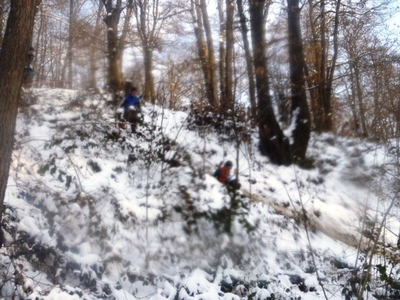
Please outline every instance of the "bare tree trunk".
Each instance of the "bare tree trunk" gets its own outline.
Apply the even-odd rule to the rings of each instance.
[[[20,58],[26,56],[31,43],[35,16],[37,6],[40,4],[40,0],[33,1],[19,0],[12,0],[10,12],[2,45],[2,49],[0,55],[0,89],[2,92],[0,94],[0,169],[0,212],[3,212],[3,206],[11,162],[13,143],[19,98],[21,89],[25,60]],[[2,235],[0,238],[0,246],[3,242]],[[0,224],[1,222],[1,214],[0,216]]]
[[[70,3],[69,12],[69,26],[68,47],[68,88],[72,90],[73,84],[73,25],[74,19],[73,15],[74,11],[74,0],[70,0],[69,5]]]
[[[356,135],[360,134],[359,133],[360,125],[359,127],[359,122],[357,114],[356,105],[355,86],[354,81],[355,83],[353,71],[351,66],[350,64],[349,69],[350,86],[349,97],[350,103],[349,103],[351,110],[353,118],[353,123],[351,127],[351,129],[355,131]]]
[[[334,74],[336,67],[336,63],[338,55],[338,50],[339,16],[339,12],[341,5],[341,0],[336,0],[336,4],[334,24],[333,37],[333,52],[332,59],[327,71],[327,81],[325,86],[324,111],[324,121],[325,119],[323,130],[326,131],[332,131],[333,127],[332,116],[331,104],[332,100],[332,89]]]
[[[247,34],[248,32],[248,28],[244,11],[243,4],[243,0],[237,0],[238,11],[240,19],[241,30],[244,48],[247,69],[249,89],[249,95],[251,111],[251,115],[254,120],[257,116],[257,109],[255,89],[254,74],[254,67],[252,62],[252,58],[250,49],[250,45]]]
[[[143,52],[144,58],[145,80],[144,98],[146,99],[150,99],[151,103],[155,105],[156,97],[156,96],[154,88],[154,78],[152,73],[153,63],[153,51],[148,47],[144,47]]]
[[[315,73],[311,77],[307,69],[307,79],[310,92],[314,122],[316,130],[320,132],[333,130],[331,102],[332,102],[332,92],[333,78],[336,67],[336,63],[338,54],[338,38],[339,12],[341,5],[341,0],[336,0],[335,14],[333,21],[333,48],[329,50],[329,39],[327,24],[329,23],[326,18],[325,0],[318,1],[319,11],[315,15],[315,9],[316,5],[312,0],[308,0],[309,4],[309,17],[310,27],[313,43],[313,53],[312,62]],[[332,54],[331,59],[328,59],[328,53]]]
[[[300,162],[305,159],[310,133],[311,119],[306,97],[304,73],[305,65],[303,46],[300,27],[300,15],[299,0],[288,0],[288,10],[288,27],[289,49],[290,74],[292,98],[291,117],[291,122],[294,126],[293,135],[293,142],[291,150],[293,159]]]
[[[97,67],[97,58],[95,54],[96,52],[96,47],[100,29],[100,24],[102,7],[102,3],[100,0],[97,13],[96,22],[94,30],[94,34],[91,39],[91,46],[93,50],[92,51],[93,55],[89,55],[89,67],[90,69],[88,87],[91,89],[96,89],[97,87],[96,75]]]
[[[358,63],[354,63],[353,68],[354,71],[355,87],[356,88],[355,93],[358,104],[359,114],[360,120],[361,122],[362,136],[366,137],[368,136],[368,132],[366,124],[365,114],[365,110],[363,100],[363,91],[361,85],[361,76],[359,68],[356,64]]]
[[[225,30],[226,34],[226,45],[225,68],[225,93],[221,102],[221,112],[223,113],[229,110],[233,110],[233,105],[234,101],[233,96],[233,59],[234,39],[233,30],[234,8],[234,4],[233,0],[226,0],[226,26]]]
[[[219,79],[220,103],[221,107],[219,111],[224,112],[224,108],[223,107],[225,102],[226,86],[226,70],[225,66],[226,60],[226,51],[225,47],[226,43],[226,23],[225,12],[223,6],[223,0],[218,0],[217,5],[218,10],[219,14],[220,29],[219,36]]]
[[[266,0],[251,0],[249,5],[253,52],[253,58],[254,62],[259,114],[258,119],[260,142],[260,149],[261,153],[269,157],[272,163],[280,165],[289,165],[291,162],[289,143],[287,139],[284,135],[276,119],[274,112],[270,95],[269,76],[267,66],[267,58],[265,52],[265,31],[264,8]]]
[[[3,17],[4,11],[4,0],[0,0],[0,49],[3,41],[3,19],[4,15]]]
[[[105,23],[107,24],[107,45],[108,67],[108,82],[110,91],[115,95],[117,93],[123,88],[122,72],[121,57],[121,53],[119,53],[118,40],[118,25],[119,21],[120,13],[116,8],[111,7],[109,12],[109,9],[107,9],[108,14],[105,19]]]
[[[115,106],[119,102],[118,93],[123,90],[122,61],[122,57],[125,45],[125,38],[127,33],[129,20],[131,16],[133,0],[128,0],[126,7],[126,15],[122,31],[120,37],[118,37],[118,31],[121,13],[123,9],[122,4],[122,0],[117,0],[115,4],[112,0],[103,0],[107,15],[104,20],[104,21],[107,26],[107,37],[108,71],[108,78],[109,88],[113,96],[113,102]]]
[[[192,4],[191,11],[194,27],[194,31],[196,39],[197,49],[204,80],[205,84],[205,92],[208,102],[214,109],[218,109],[218,103],[217,99],[215,95],[215,90],[209,62],[210,61],[208,57],[209,53],[204,35],[201,8],[199,0],[195,0],[190,4]]]
[[[215,54],[213,42],[212,34],[207,8],[206,0],[200,0],[200,4],[202,16],[203,24],[205,31],[207,45],[208,53],[208,67],[210,76],[210,80],[212,84],[213,103],[214,103],[213,107],[217,108],[219,103],[218,98],[218,79],[216,75],[216,69]]]

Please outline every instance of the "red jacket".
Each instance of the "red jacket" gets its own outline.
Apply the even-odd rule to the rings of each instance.
[[[220,168],[220,174],[218,178],[219,181],[223,183],[227,183],[230,177],[230,174],[231,168],[229,168],[225,166],[224,166]]]

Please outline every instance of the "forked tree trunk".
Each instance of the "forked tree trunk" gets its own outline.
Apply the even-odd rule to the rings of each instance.
[[[261,153],[269,157],[272,163],[280,165],[287,165],[291,164],[291,158],[290,154],[289,143],[287,139],[284,135],[276,119],[274,112],[270,95],[269,76],[267,66],[267,59],[265,51],[265,31],[264,8],[266,0],[250,0],[249,4],[253,52],[253,58],[254,64],[258,103],[258,121],[260,141],[260,149]]]
[[[0,57],[0,134],[0,212],[3,212],[3,206],[11,162],[11,158],[19,98],[21,89],[25,60],[20,58],[26,56],[31,43],[35,15],[37,8],[41,0],[33,0],[29,1],[23,0],[12,0],[1,51]],[[0,229],[0,246],[3,242],[2,232]],[[0,224],[1,222],[1,214],[0,216]]]
[[[332,114],[332,94],[333,78],[336,67],[336,63],[338,54],[338,37],[339,15],[339,11],[341,7],[341,0],[336,0],[333,22],[333,38],[332,49],[329,48],[331,35],[327,35],[328,30],[327,25],[331,22],[326,20],[325,0],[314,3],[313,0],[308,0],[309,4],[309,21],[313,44],[312,46],[313,54],[311,61],[313,65],[313,75],[308,74],[312,72],[307,72],[307,79],[309,87],[312,88],[310,92],[312,107],[313,118],[316,131],[321,132],[331,131],[333,129]],[[319,10],[315,12],[318,6]]]
[[[206,40],[208,53],[207,57],[208,61],[208,67],[210,79],[213,98],[213,103],[214,103],[213,107],[218,108],[219,103],[218,94],[218,79],[216,73],[216,64],[214,47],[213,43],[212,32],[209,19],[207,7],[206,0],[200,0],[200,5],[202,17],[203,24],[205,31]]]
[[[115,4],[112,0],[103,0],[107,15],[104,20],[104,21],[107,26],[107,44],[108,66],[108,80],[109,88],[113,96],[113,104],[115,105],[119,103],[118,93],[123,90],[122,61],[122,57],[125,45],[125,40],[128,28],[128,24],[130,19],[133,7],[133,0],[128,0],[125,8],[123,8],[121,0],[117,0]],[[118,36],[119,30],[119,25],[121,13],[123,9],[126,9],[125,19],[120,36]]]
[[[197,49],[202,71],[205,85],[205,92],[207,100],[210,106],[217,110],[219,109],[218,104],[218,91],[215,85],[215,70],[215,66],[213,67],[212,59],[209,58],[210,52],[204,35],[202,6],[201,5],[200,0],[196,0],[192,2],[192,6],[191,10],[194,27],[194,31],[196,39]]]
[[[310,136],[311,119],[308,105],[306,95],[304,74],[305,64],[302,40],[300,26],[300,15],[299,0],[288,0],[288,10],[288,28],[289,50],[290,70],[291,94],[291,122],[294,127],[292,134],[293,138],[293,143],[291,147],[291,151],[293,159],[299,162],[305,159],[308,143]]]

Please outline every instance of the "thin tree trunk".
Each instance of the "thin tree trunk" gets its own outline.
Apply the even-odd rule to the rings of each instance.
[[[0,212],[3,212],[3,206],[11,162],[11,158],[12,152],[19,98],[21,89],[25,60],[20,58],[26,56],[31,43],[36,10],[41,1],[11,0],[11,6],[1,50],[0,57],[0,88],[1,92],[0,97],[0,174]],[[0,229],[0,246],[3,242],[2,233]],[[0,216],[0,224],[1,222],[1,214]]]
[[[350,99],[349,103],[351,110],[353,118],[353,123],[351,127],[351,129],[355,131],[356,135],[360,134],[359,133],[359,122],[357,114],[356,106],[355,87],[354,81],[355,83],[352,67],[350,64],[349,68],[350,88]]]
[[[255,91],[254,72],[254,67],[252,62],[252,58],[250,49],[250,45],[247,34],[248,32],[248,28],[244,11],[243,4],[243,0],[237,0],[238,11],[240,19],[241,30],[244,48],[247,69],[249,89],[249,95],[251,111],[251,115],[253,119],[257,119],[257,112],[256,95]]]
[[[341,4],[341,0],[336,0],[335,17],[334,21],[333,40],[333,53],[331,62],[328,68],[327,76],[327,80],[325,88],[324,115],[325,122],[323,129],[325,131],[332,131],[333,127],[331,106],[332,98],[332,90],[334,74],[336,67],[336,63],[338,55],[338,49],[339,45],[338,41],[339,25],[339,15]]]
[[[194,26],[193,26],[196,39],[197,49],[204,80],[205,86],[205,91],[206,97],[210,106],[217,110],[218,108],[218,102],[216,102],[215,94],[215,90],[213,84],[213,78],[212,80],[209,64],[209,59],[208,57],[209,53],[206,42],[203,29],[202,15],[200,3],[200,0],[193,0],[192,3],[191,12]]]
[[[99,35],[100,29],[100,24],[102,7],[102,3],[100,0],[99,3],[94,31],[94,35],[91,37],[91,41],[92,55],[89,56],[89,69],[90,67],[89,78],[88,87],[91,89],[96,89],[97,87],[96,75],[97,67],[97,60],[96,51],[97,47],[96,47]]]
[[[368,136],[368,132],[366,124],[365,114],[365,110],[363,100],[363,91],[361,85],[361,78],[360,71],[356,63],[353,65],[355,84],[356,92],[356,96],[358,104],[359,114],[360,120],[361,122],[362,136],[366,137]]]
[[[226,51],[225,47],[226,41],[226,21],[225,14],[223,6],[223,0],[218,0],[217,5],[218,10],[219,14],[220,29],[219,36],[219,83],[220,87],[219,90],[220,94],[221,112],[224,112],[223,106],[224,106],[226,90],[226,70],[225,66],[226,60]]]
[[[0,49],[3,41],[3,22],[4,6],[4,0],[0,0]]]
[[[253,55],[257,93],[259,114],[258,119],[260,142],[259,144],[261,153],[269,157],[272,163],[280,165],[289,165],[291,161],[289,146],[289,142],[284,135],[276,119],[274,112],[270,95],[269,76],[267,66],[267,59],[265,51],[265,27],[264,12],[265,0],[253,0],[249,2],[250,12],[250,17]]]
[[[145,99],[149,99],[155,105],[156,97],[153,74],[152,76],[153,60],[154,38],[155,28],[149,25],[149,11],[150,9],[148,0],[143,1],[138,1],[136,4],[136,17],[138,25],[139,33],[142,45],[144,59],[145,77],[144,93],[143,96]],[[152,5],[158,5],[156,2]]]
[[[290,74],[292,98],[291,117],[291,122],[294,126],[293,133],[293,142],[291,152],[295,161],[301,161],[305,159],[310,133],[311,119],[306,97],[304,73],[305,65],[303,47],[300,26],[300,15],[299,0],[288,0],[288,10],[288,27],[289,49]]]
[[[69,15],[69,27],[68,46],[68,88],[72,90],[73,84],[73,22],[74,4],[74,0],[70,0],[70,5],[69,10],[70,8]]]
[[[219,103],[218,98],[218,79],[216,75],[216,69],[215,54],[213,42],[211,26],[210,25],[208,13],[207,8],[206,0],[200,0],[200,4],[202,16],[203,25],[205,30],[206,39],[208,52],[208,65],[210,76],[210,80],[212,84],[213,103],[214,103],[213,107],[217,108]]]
[[[233,0],[226,0],[226,45],[225,68],[225,94],[223,97],[223,101],[221,101],[221,112],[223,113],[229,110],[233,110],[233,105],[234,101],[233,96],[233,59],[234,39],[233,30],[234,8],[234,4]]]

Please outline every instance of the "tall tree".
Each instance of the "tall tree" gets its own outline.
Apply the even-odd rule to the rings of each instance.
[[[4,0],[0,0],[0,46],[1,48],[3,37],[3,23],[4,7]]]
[[[122,63],[122,57],[125,46],[128,27],[133,8],[133,0],[127,0],[125,4],[120,0],[112,1],[114,0],[102,0],[107,14],[104,19],[104,21],[107,26],[107,45],[108,67],[108,80],[109,88],[113,96],[113,101],[115,105],[118,101],[118,94],[123,88]],[[123,10],[126,10],[125,15],[125,19],[122,27],[121,34],[119,34],[120,30],[120,19]]]
[[[267,65],[267,57],[265,51],[265,47],[266,43],[265,38],[265,29],[264,8],[266,4],[266,0],[250,0],[249,5],[253,55],[257,93],[258,105],[258,121],[260,141],[259,145],[261,153],[269,157],[272,163],[282,165],[289,165],[291,162],[290,148],[288,139],[284,136],[283,132],[279,125],[275,116],[270,94],[269,77]]]
[[[243,41],[243,45],[245,53],[246,64],[247,70],[249,90],[249,95],[251,111],[252,118],[256,120],[257,114],[257,108],[255,90],[254,73],[254,69],[248,36],[247,37],[248,31],[247,19],[244,11],[243,0],[237,0],[238,13],[240,20],[241,32]]]
[[[233,88],[233,64],[234,42],[234,31],[233,33],[234,25],[234,10],[235,6],[233,0],[225,0],[226,7],[226,11],[225,34],[226,51],[225,60],[225,73],[224,71],[225,79],[225,89],[222,93],[221,106],[221,112],[225,112],[233,108],[234,101]]]
[[[300,25],[300,15],[299,0],[287,0],[288,26],[289,54],[290,75],[291,87],[291,122],[294,127],[292,132],[293,140],[291,147],[292,155],[295,161],[301,161],[305,159],[306,152],[310,135],[311,120],[306,95],[304,74],[305,64],[302,39]]]
[[[18,102],[21,89],[25,60],[20,58],[26,57],[29,48],[31,44],[35,15],[37,8],[41,1],[37,0],[28,1],[24,0],[12,0],[1,51],[0,56],[0,90],[2,91],[0,95],[0,160],[0,212],[2,212],[11,161],[15,128],[18,106]],[[4,239],[1,237],[1,245]]]
[[[166,29],[168,24],[167,21],[182,13],[182,9],[180,7],[180,1],[174,0],[163,1],[157,0],[136,0],[134,6],[135,17],[143,54],[145,79],[144,92],[143,97],[150,100],[154,104],[156,100],[155,85],[153,73],[154,58],[154,51],[162,49],[163,43],[162,34],[166,34],[168,33]]]
[[[191,5],[191,10],[193,22],[193,26],[196,39],[197,48],[201,66],[205,83],[205,92],[208,102],[214,109],[219,110],[218,84],[218,79],[216,73],[216,66],[213,42],[211,31],[210,23],[208,15],[206,2],[203,0],[192,0]]]
[[[99,43],[98,37],[100,33],[100,24],[102,7],[102,3],[101,0],[98,4],[94,27],[93,29],[93,33],[90,39],[91,40],[90,45],[91,50],[90,53],[93,54],[89,56],[89,74],[88,87],[92,89],[98,88],[97,87],[96,75],[97,65],[97,59],[96,55],[92,55],[99,52],[97,51],[96,51],[98,47],[97,46]]]
[[[310,48],[308,59],[310,70],[306,69],[307,75],[307,79],[310,91],[315,129],[320,132],[333,130],[332,115],[332,96],[333,82],[338,52],[339,17],[341,5],[341,0],[335,0],[332,7],[329,7],[329,13],[327,13],[326,0],[320,0],[316,3],[312,0],[308,0],[309,5],[309,9],[308,13],[309,17],[309,25],[312,44]]]
[[[73,35],[74,15],[74,0],[69,0],[69,5],[70,3],[69,10],[69,25],[68,46],[68,54],[67,52],[68,60],[68,88],[72,90],[73,82],[73,42],[74,40]]]

